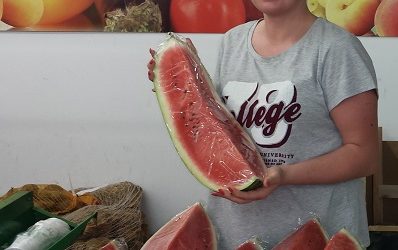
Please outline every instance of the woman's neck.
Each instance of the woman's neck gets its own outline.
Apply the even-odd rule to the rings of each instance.
[[[276,55],[286,50],[303,37],[317,18],[309,12],[300,10],[300,11],[291,12],[283,15],[273,16],[264,15],[264,20],[260,21],[255,30],[252,39],[253,46],[258,53],[265,57]]]
[[[278,43],[282,41],[289,40],[293,40],[297,41],[307,32],[316,18],[309,12],[298,11],[291,13],[286,14],[288,15],[268,16],[264,17],[263,25],[258,28],[261,28],[260,32],[267,37],[269,42],[273,42]]]

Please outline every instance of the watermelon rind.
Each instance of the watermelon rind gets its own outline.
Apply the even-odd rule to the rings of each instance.
[[[191,159],[184,147],[178,139],[176,133],[172,127],[173,121],[172,115],[170,112],[171,109],[165,96],[161,90],[159,75],[159,69],[155,64],[154,73],[154,79],[153,81],[156,94],[164,121],[172,141],[177,152],[187,168],[194,177],[203,185],[214,191],[216,191],[223,187],[211,180],[201,172],[199,167]],[[174,46],[185,46],[189,51],[191,56],[195,58],[198,63],[200,59],[194,51],[186,44],[185,39],[175,33],[169,32],[167,38],[159,47],[154,57],[156,62],[161,61],[161,56],[162,52]],[[236,189],[243,191],[248,191],[253,190],[263,185],[262,179],[257,176],[253,176],[252,178],[246,179],[241,183],[232,183]],[[209,84],[213,95],[220,104],[222,102],[213,85]],[[212,82],[208,73],[204,67],[203,68],[206,79],[210,84]],[[246,134],[242,134],[250,141],[253,140]],[[233,115],[228,113],[231,117],[234,121]]]
[[[290,242],[294,242],[292,243],[294,244],[299,241],[292,240],[303,232],[303,231],[300,230],[305,230],[304,226],[308,225],[311,226],[307,223],[313,223],[317,226],[321,233],[324,241],[324,245],[326,246],[326,245],[329,240],[328,234],[327,233],[321,224],[318,218],[312,218],[298,228],[294,231],[287,235],[276,245],[271,249],[274,250],[284,250],[289,247],[293,246],[290,246]],[[289,246],[287,248],[286,244],[287,245]],[[299,246],[294,246],[294,247],[298,247]]]
[[[259,238],[255,236],[246,241],[240,245],[238,247],[236,250],[247,249],[247,246],[244,244],[250,244],[250,248],[252,249],[259,250],[265,250],[265,248],[261,245],[263,244],[259,239]],[[244,246],[246,247],[243,247]]]
[[[244,191],[249,191],[254,190],[262,186],[263,186],[263,181],[259,179],[255,179],[254,181],[250,183],[251,184],[246,187],[240,186],[243,187],[239,190]]]
[[[198,206],[206,216],[207,219],[211,230],[212,245],[210,246],[209,250],[217,250],[217,238],[216,231],[213,224],[211,220],[208,216],[203,206],[200,202],[196,202],[196,203],[190,206],[181,212],[176,215],[152,235],[144,244],[141,249],[142,250],[151,250],[148,245],[152,244],[151,243],[151,238],[155,237],[160,234],[162,233],[163,229],[167,227],[175,221],[179,219],[183,214],[189,210],[194,208],[194,207]]]
[[[328,241],[329,241],[329,236],[325,229],[321,224],[319,218],[312,218],[311,220],[317,223],[319,228],[320,228],[321,231],[325,240]]]
[[[345,228],[343,228],[333,236],[331,238],[328,244],[325,248],[325,250],[332,250],[336,248],[331,247],[329,246],[333,245],[333,242],[337,236],[339,236],[343,235],[352,243],[353,243],[355,248],[349,250],[364,250],[364,249],[360,244],[356,238]]]
[[[358,250],[363,250],[364,248],[360,245],[358,241],[349,231],[344,228],[340,230],[340,232],[346,235],[355,245],[357,249]]]

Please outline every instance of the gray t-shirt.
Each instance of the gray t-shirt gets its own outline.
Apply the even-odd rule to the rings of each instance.
[[[376,88],[376,75],[370,58],[358,39],[349,33],[319,17],[304,36],[286,51],[276,56],[264,58],[255,52],[251,43],[253,31],[258,22],[254,21],[241,25],[227,32],[222,40],[216,74],[213,79],[221,96],[232,113],[254,139],[267,165],[279,165],[295,163],[328,153],[342,145],[342,139],[329,113],[335,106],[348,97]],[[219,238],[219,249],[232,249],[251,237],[256,236],[272,246],[310,218],[317,217],[330,237],[344,226],[365,246],[369,246],[364,184],[362,178],[330,185],[294,185],[278,187],[267,199],[243,205],[233,203],[225,199],[209,196],[207,209],[217,230]],[[340,167],[336,165],[330,172]]]

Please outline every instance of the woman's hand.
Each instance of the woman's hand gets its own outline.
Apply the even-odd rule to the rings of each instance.
[[[236,203],[243,204],[249,203],[253,201],[264,199],[270,194],[278,187],[282,184],[283,180],[283,167],[276,166],[267,169],[266,174],[263,181],[263,186],[252,191],[242,191],[235,189],[231,187],[228,187],[224,189],[220,189],[216,192],[211,193],[214,196],[221,197],[232,201]]]
[[[154,73],[153,71],[155,66],[155,62],[154,58],[155,52],[151,47],[149,50],[149,51],[151,55],[151,58],[147,65],[148,71],[148,79],[151,81],[155,80],[154,79]]]

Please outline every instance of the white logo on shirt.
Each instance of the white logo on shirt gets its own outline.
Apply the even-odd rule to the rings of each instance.
[[[297,101],[297,89],[291,81],[278,82],[269,84],[264,84],[260,85],[254,82],[246,82],[230,81],[224,87],[222,93],[223,99],[226,105],[240,124],[250,132],[254,140],[260,147],[269,148],[274,148],[282,146],[288,139],[290,135],[292,127],[292,123],[301,115],[301,106]]]

